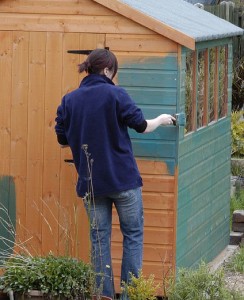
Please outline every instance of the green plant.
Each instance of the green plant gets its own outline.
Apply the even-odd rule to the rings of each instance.
[[[244,209],[244,190],[241,190],[240,193],[237,194],[232,197],[231,196],[230,205],[230,226],[232,226],[232,220],[233,212],[236,210],[240,210]]]
[[[231,125],[232,145],[232,156],[239,157],[243,157],[244,155],[244,128],[243,111],[233,111],[231,115]]]
[[[22,294],[27,293],[31,290],[38,290],[48,297],[62,296],[71,299],[91,299],[93,293],[94,281],[94,274],[90,264],[87,264],[80,260],[69,257],[56,256],[50,255],[43,257],[31,257],[19,255],[16,255],[6,260],[4,267],[5,270],[1,281],[5,291],[13,291]]]
[[[244,274],[244,246],[241,246],[238,252],[233,258],[227,265],[227,269],[234,272],[238,272]]]
[[[172,280],[169,284],[167,295],[169,300],[179,300],[183,299],[192,300],[239,300],[243,300],[242,296],[238,293],[233,291],[229,291],[225,286],[224,277],[224,273],[222,269],[217,271],[211,272],[208,266],[203,262],[202,262],[197,269],[188,269],[184,268],[180,269],[176,280]]]
[[[132,274],[129,275],[131,275],[131,279],[129,283],[127,283],[123,282],[123,285],[122,290],[124,295],[127,295],[130,300],[157,300],[156,296],[157,290],[159,287],[159,285],[156,285],[154,281],[154,275],[151,274],[148,278],[145,278],[141,270],[138,277],[137,277]]]

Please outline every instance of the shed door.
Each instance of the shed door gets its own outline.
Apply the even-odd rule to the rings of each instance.
[[[0,81],[1,99],[0,122],[0,174],[1,178],[12,178],[16,194],[16,249],[23,251],[25,247],[34,254],[48,253],[50,250],[54,253],[67,254],[88,258],[89,239],[86,221],[86,217],[82,201],[76,197],[75,187],[76,183],[76,172],[73,166],[64,163],[64,159],[71,156],[68,150],[61,150],[57,143],[54,130],[56,110],[64,94],[78,87],[81,78],[77,71],[77,65],[86,57],[67,53],[71,49],[82,49],[102,47],[105,39],[103,34],[91,34],[47,32],[1,31],[0,36],[0,67],[5,79]],[[11,192],[4,199],[5,203],[10,203]],[[1,196],[4,191],[1,180]],[[1,223],[1,233],[3,228]]]

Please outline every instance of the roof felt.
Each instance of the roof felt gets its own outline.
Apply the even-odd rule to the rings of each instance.
[[[126,16],[133,19],[142,25],[147,26],[143,19],[149,19],[156,24],[165,25],[165,31],[169,28],[174,30],[183,36],[187,36],[191,38],[196,42],[211,40],[234,36],[243,34],[243,30],[227,21],[226,21],[183,0],[94,0],[115,10],[117,9],[115,3],[120,4],[120,8],[124,5],[128,9],[124,11],[132,11]],[[137,12],[141,17],[137,19],[133,16],[133,12]],[[155,25],[155,28],[149,28],[157,32],[157,25]],[[121,10],[116,12],[123,14],[123,10]],[[161,29],[157,33],[163,34]],[[173,35],[172,38],[174,40]]]
[[[243,34],[243,30],[227,21],[226,21],[191,4],[182,0],[134,0],[119,0],[122,2],[137,10],[138,10],[151,17],[174,28],[183,33],[194,38],[196,42],[217,39]]]

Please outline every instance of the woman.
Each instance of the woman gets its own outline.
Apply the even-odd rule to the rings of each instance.
[[[123,254],[121,272],[121,281],[128,282],[130,272],[137,276],[139,271],[142,267],[143,239],[143,211],[141,190],[142,182],[133,154],[130,138],[127,129],[131,128],[140,133],[153,132],[158,126],[172,124],[175,119],[171,115],[163,114],[154,119],[145,120],[142,112],[123,88],[114,85],[112,81],[117,72],[118,66],[117,59],[113,53],[106,49],[96,49],[90,53],[86,60],[78,66],[80,74],[85,71],[88,75],[82,80],[79,88],[64,96],[61,104],[58,108],[55,128],[59,144],[63,146],[68,145],[71,149],[73,155],[74,163],[78,173],[77,192],[78,196],[82,197],[85,203],[91,226],[92,258],[97,274],[97,288],[101,287],[103,295],[113,297],[114,291],[110,246],[111,236],[112,206],[114,205],[118,213],[121,231],[123,235]]]

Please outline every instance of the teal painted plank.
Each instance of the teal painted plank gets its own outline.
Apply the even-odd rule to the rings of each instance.
[[[134,57],[134,56],[126,58],[126,62],[124,59],[120,64],[120,68],[118,69],[144,69],[148,70],[152,69],[157,70],[177,70],[177,64],[178,66],[177,58],[177,54],[170,53],[166,56],[162,57],[151,57],[153,56],[148,57],[142,56],[138,56]]]
[[[207,159],[206,160],[199,163],[192,168],[190,169],[182,175],[182,173],[179,177],[178,182],[179,187],[183,187],[192,185],[193,184],[194,184],[193,178],[195,180],[208,174],[209,174],[209,178],[205,180],[210,180],[211,182],[211,173],[215,170],[220,166],[225,166],[226,170],[230,172],[230,160],[228,159],[229,155],[229,149],[222,149],[224,150],[219,153],[219,155],[211,156]]]
[[[147,70],[127,69],[123,69],[119,71],[118,76],[118,81],[121,86],[128,87],[146,87],[144,86],[151,87],[172,88],[176,88],[177,86],[177,71],[151,70]]]
[[[141,108],[146,119],[152,119],[157,117],[161,114],[172,114],[176,113],[175,108],[175,106],[165,106],[147,105],[141,105],[139,104],[137,105]]]
[[[155,140],[166,141],[176,141],[176,131],[177,131],[179,127],[173,126],[160,126],[154,131],[150,133],[141,134],[136,132],[135,130],[130,129],[129,132],[131,138],[139,140],[139,139],[144,140],[152,140],[152,144],[154,141]]]
[[[171,106],[176,106],[177,94],[177,90],[174,88],[161,88],[135,87],[126,87],[126,89],[128,93],[134,101],[138,104],[162,105],[163,107],[164,105]]]
[[[179,224],[177,233],[179,245],[185,242],[186,238],[191,245],[188,244],[187,248],[195,245],[193,244],[200,242],[202,238],[206,233],[206,229],[209,230],[213,227],[218,226],[219,223],[218,220],[219,213],[221,210],[225,217],[225,218],[229,217],[229,206],[224,206],[221,200],[226,198],[227,193],[225,189],[221,189],[215,199],[215,201],[211,199],[211,195],[207,195],[207,199],[201,199],[206,205],[200,209],[193,214],[188,212],[188,218],[184,222]],[[203,226],[205,229],[202,230]]]
[[[222,165],[224,166],[220,166],[214,170],[211,174],[207,174],[203,176],[196,179],[194,177],[190,186],[184,186],[179,189],[178,204],[178,210],[187,203],[192,201],[196,198],[202,193],[209,189],[214,188],[217,183],[223,178],[226,180],[224,185],[228,190],[230,186],[230,172],[229,168],[226,168],[226,165]],[[211,176],[211,180],[209,180],[210,175]],[[194,188],[190,187],[194,186]]]
[[[194,132],[188,135],[182,140],[181,139],[179,147],[180,149],[180,156],[182,156],[193,151],[209,142],[209,141],[217,139],[218,137],[222,135],[226,135],[226,133],[230,134],[230,117],[227,117],[223,119],[206,127],[201,129],[201,130]],[[225,143],[230,143],[228,139]]]
[[[174,158],[175,156],[176,146],[174,142],[166,142],[155,140],[156,141],[150,140],[135,140],[135,138],[132,142],[133,150],[135,156],[144,157],[150,157],[151,159],[158,158],[156,159],[163,158]]]
[[[8,176],[1,176],[0,179],[0,259],[8,256],[12,253],[15,240],[16,222],[16,199],[14,182],[12,177]]]
[[[224,213],[225,209],[219,210],[218,215],[215,215],[215,225],[214,223],[210,226],[208,220],[203,224],[199,231],[196,230],[189,238],[184,240],[183,242],[178,244],[179,248],[183,249],[181,257],[178,250],[177,261],[177,268],[184,266],[185,267],[189,267],[193,265],[197,262],[199,262],[204,258],[208,263],[213,257],[207,257],[207,255],[209,248],[214,248],[215,243],[221,239],[225,244],[227,239],[226,237],[229,236],[229,221]],[[229,245],[227,243],[225,246]]]
[[[178,222],[178,227],[182,226],[183,223],[185,223],[193,217],[200,211],[202,210],[211,203],[213,202],[213,199],[218,199],[220,193],[223,189],[223,185],[225,188],[225,186],[230,184],[230,176],[226,176],[224,177],[219,179],[219,181],[214,185],[213,185],[206,189],[201,191],[202,192],[195,197],[192,197],[192,196],[189,190],[188,189],[188,193],[189,197],[183,202],[182,200],[180,206],[178,206],[178,217],[177,224]],[[223,201],[221,201],[221,205],[224,206],[229,206],[229,198],[226,203],[223,198]],[[179,235],[179,240],[181,239],[181,235]]]
[[[224,147],[228,148],[227,152],[228,151],[229,155],[227,156],[230,156],[230,145],[226,145],[226,141],[229,140],[229,136],[224,135],[217,138],[214,140],[209,141],[204,145],[202,147],[196,148],[194,152],[189,152],[183,156],[179,157],[179,161],[181,169],[181,174],[192,168],[200,162],[202,161],[206,161],[209,157],[214,156],[219,156]]]
[[[219,228],[212,232],[208,239],[207,234],[206,235],[206,236],[201,243],[198,244],[188,252],[186,251],[184,256],[180,258],[177,259],[177,264],[176,262],[177,269],[184,267],[188,268],[191,267],[196,267],[203,260],[207,263],[213,260],[221,251],[225,249],[229,242],[228,235],[229,237],[229,231],[227,227],[228,222],[223,221],[222,228],[226,228],[226,230],[219,229]],[[216,242],[214,245],[209,243],[211,240],[215,240]],[[184,242],[187,243],[187,241]]]

